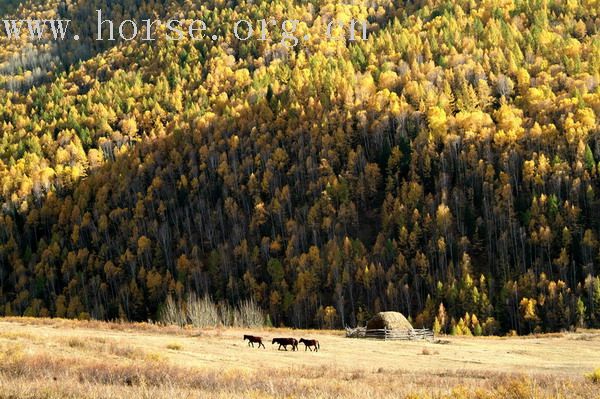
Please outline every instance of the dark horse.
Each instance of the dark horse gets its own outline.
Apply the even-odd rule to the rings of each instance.
[[[248,339],[248,346],[250,346],[254,347],[254,343],[258,343],[258,348],[262,347],[261,346],[266,349],[262,341],[262,337],[255,336],[249,335],[244,335],[244,340]]]
[[[296,339],[292,338],[275,338],[272,340],[272,344],[279,344],[279,346],[278,350],[281,350],[282,345],[287,352],[287,346],[291,345],[292,347],[292,351],[294,351],[298,350],[298,342]]]
[[[305,352],[308,348],[311,352],[312,351],[311,347],[313,347],[315,348],[315,352],[319,350],[320,348],[320,346],[318,340],[309,340],[301,338],[299,341],[300,343],[304,343],[305,345]]]

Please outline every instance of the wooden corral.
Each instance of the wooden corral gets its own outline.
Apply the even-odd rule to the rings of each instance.
[[[434,341],[434,331],[427,329],[414,329],[410,330],[406,329],[396,330],[384,328],[385,329],[368,329],[365,327],[360,327],[352,329],[347,327],[346,330],[346,337],[351,338],[368,338],[388,340],[427,340]]]

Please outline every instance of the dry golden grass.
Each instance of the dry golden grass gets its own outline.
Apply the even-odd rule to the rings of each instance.
[[[113,323],[41,319],[0,318],[0,398],[198,398],[356,398],[472,398],[489,399],[512,398],[600,398],[597,383],[585,376],[600,365],[600,333],[588,330],[583,334],[567,334],[521,338],[462,338],[444,337],[445,344],[421,342],[389,342],[347,339],[338,331],[304,331],[281,329],[250,331],[235,329],[182,329],[149,324]],[[320,339],[320,352],[292,352],[278,351],[269,342],[274,336],[289,336]],[[263,336],[267,349],[250,348],[241,338],[245,332]]]

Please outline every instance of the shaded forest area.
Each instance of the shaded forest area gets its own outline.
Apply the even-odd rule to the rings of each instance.
[[[33,79],[28,68],[2,69],[32,48],[26,42],[2,46],[0,69],[0,131],[0,314],[136,320],[155,318],[169,296],[184,304],[190,292],[233,304],[251,298],[267,311],[273,324],[301,327],[340,327],[364,322],[374,311],[397,310],[410,316],[414,325],[456,334],[555,331],[580,326],[600,327],[600,170],[600,4],[598,0],[400,1],[378,0],[347,6],[331,1],[169,1],[119,0],[104,6],[117,21],[131,15],[174,15],[206,21],[210,32],[218,32],[221,40],[113,44],[111,48],[39,48],[59,61],[44,70],[42,80]],[[310,33],[311,40],[291,49],[274,40],[241,42],[225,29],[239,19],[257,20],[266,16],[299,20],[298,35]],[[369,20],[371,36],[367,42],[324,41],[323,34],[331,18]],[[68,0],[35,6],[25,2],[17,12],[74,13],[82,26],[93,26],[96,14],[86,12],[95,2]]]

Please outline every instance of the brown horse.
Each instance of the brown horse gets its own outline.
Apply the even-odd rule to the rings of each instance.
[[[261,346],[265,349],[266,349],[262,341],[262,337],[255,336],[249,335],[244,335],[244,340],[248,339],[248,346],[250,346],[251,345],[254,349],[254,343],[258,343],[258,348],[262,347]]]
[[[298,342],[296,339],[292,338],[273,338],[272,343],[273,344],[278,344],[279,346],[278,350],[281,350],[282,345],[287,352],[287,346],[291,345],[292,347],[292,351],[297,351],[298,349]]]
[[[317,340],[309,340],[301,338],[299,341],[300,343],[304,343],[305,345],[305,352],[308,348],[311,351],[313,351],[311,347],[314,347],[316,353],[320,348],[319,341]]]

